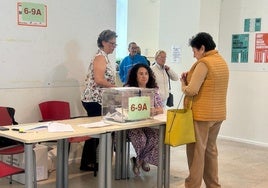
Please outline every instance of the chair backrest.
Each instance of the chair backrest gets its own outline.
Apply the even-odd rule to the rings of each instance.
[[[10,125],[14,124],[18,124],[17,123],[14,118],[15,110],[14,108],[8,107],[1,107],[0,105],[0,126]]]
[[[14,124],[13,125],[19,124],[15,121],[14,117],[15,113],[15,109],[10,107],[4,107],[0,106],[0,126],[10,125]],[[0,137],[0,148],[3,147],[14,145],[18,144],[18,142],[14,140],[8,138],[2,137]]]
[[[39,104],[39,107],[43,121],[61,120],[66,119],[70,119],[70,106],[68,102],[62,101],[46,101]]]

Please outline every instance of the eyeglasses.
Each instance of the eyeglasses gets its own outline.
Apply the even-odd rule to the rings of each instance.
[[[114,42],[112,42],[108,41],[108,43],[114,46],[116,46],[118,45]]]

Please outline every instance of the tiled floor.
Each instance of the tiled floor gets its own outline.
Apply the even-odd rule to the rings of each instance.
[[[264,188],[268,187],[268,148],[261,147],[239,143],[220,139],[218,142],[219,158],[219,175],[222,188]],[[171,152],[170,188],[184,188],[184,179],[188,174],[185,151],[185,146],[180,146],[182,147],[172,148]],[[135,177],[131,173],[131,178],[127,180],[114,180],[112,187],[115,188],[135,188],[139,187],[146,188],[156,188],[156,180],[157,168],[152,166],[150,173],[144,173],[139,177]],[[69,169],[69,188],[86,188],[88,187],[97,188],[97,177],[94,177],[92,172],[83,172],[79,171],[79,164],[70,164]],[[48,180],[38,182],[38,188],[50,188],[55,187],[55,171],[49,175]],[[24,186],[15,182],[10,186],[7,179],[3,177],[0,181],[0,188],[23,188]]]

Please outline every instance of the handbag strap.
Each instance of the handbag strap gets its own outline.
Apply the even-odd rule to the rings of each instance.
[[[178,105],[176,109],[179,109],[179,107],[182,101],[184,94],[183,92],[182,94],[179,101]]]
[[[176,109],[176,112],[179,110],[179,107],[183,98],[184,94],[183,92],[182,94],[179,101],[178,105]],[[176,115],[176,113],[175,113],[174,113],[171,125],[169,131],[172,129],[173,125]]]
[[[171,92],[171,86],[170,81],[170,77],[167,70],[165,69],[166,72],[168,77],[169,87],[169,92]]]
[[[178,105],[176,109],[178,110],[183,98],[185,95],[183,92],[182,94],[179,101]],[[190,104],[188,108],[186,109],[191,109],[192,107],[192,98],[190,101]]]
[[[185,94],[183,92],[180,98],[179,103],[176,109],[177,112],[179,109],[179,107]],[[172,129],[175,118],[177,113],[174,113],[171,125],[169,131]],[[191,98],[189,109],[191,109],[192,105],[192,100]]]

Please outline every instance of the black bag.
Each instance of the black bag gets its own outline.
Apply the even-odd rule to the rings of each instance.
[[[171,90],[170,77],[167,71],[166,69],[167,77],[168,75],[169,89],[169,98],[168,96],[166,105],[169,107],[170,107],[174,106],[173,101],[174,101],[173,98],[173,93],[172,95]]]
[[[174,106],[173,101],[173,94],[171,93],[169,93],[169,97],[168,97],[166,105],[169,107],[170,107]]]

